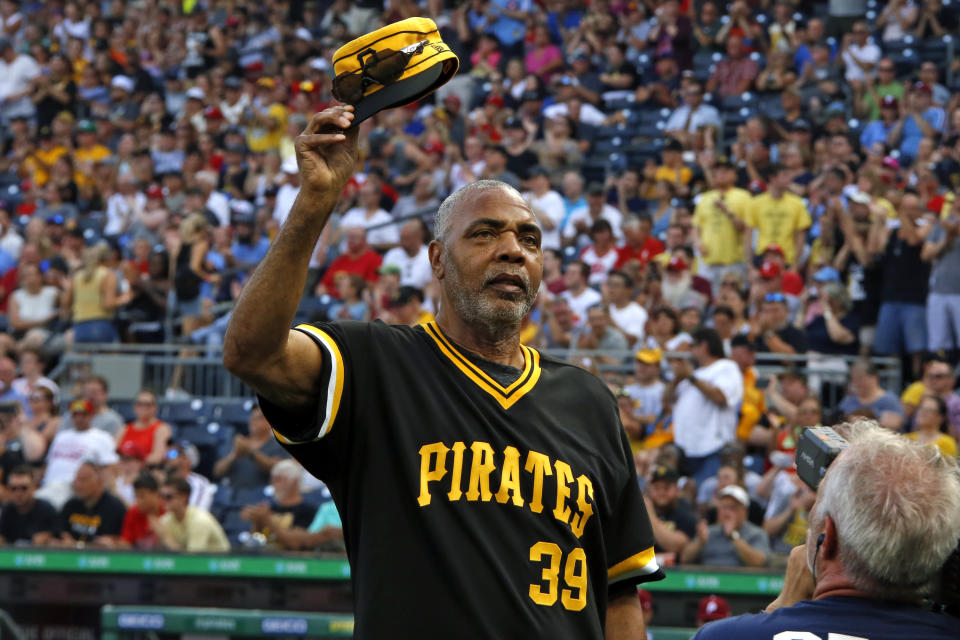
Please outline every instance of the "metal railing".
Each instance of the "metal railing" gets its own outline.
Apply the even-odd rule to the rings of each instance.
[[[27,640],[27,636],[10,615],[4,610],[0,609],[0,637],[5,638],[3,639],[9,638],[13,640]]]
[[[254,394],[247,386],[227,372],[222,366],[222,348],[200,345],[168,344],[147,345],[121,344],[79,344],[66,353],[51,377],[58,380],[68,395],[71,383],[81,380],[91,373],[105,373],[96,369],[97,360],[111,357],[128,358],[130,367],[126,382],[135,374],[138,378],[137,388],[149,388],[161,396],[179,376],[179,383],[174,385],[194,398],[251,398]],[[813,390],[823,389],[826,406],[835,406],[845,389],[849,376],[850,364],[862,359],[856,356],[827,356],[813,353],[798,355],[758,353],[756,367],[759,378],[791,371],[807,378]],[[601,376],[631,375],[633,368],[633,351],[611,351],[568,349],[545,349],[544,354],[590,368],[594,367]],[[901,364],[897,357],[875,357],[870,360],[876,368],[880,386],[894,393],[902,391]],[[690,358],[687,352],[663,353],[664,358]],[[118,400],[127,398],[112,393]]]

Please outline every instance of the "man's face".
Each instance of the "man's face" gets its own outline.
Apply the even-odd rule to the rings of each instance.
[[[32,477],[28,475],[11,475],[7,483],[7,488],[12,502],[16,507],[23,508],[27,507],[32,501],[36,487]]]
[[[517,323],[528,313],[536,297],[542,276],[543,260],[541,245],[541,231],[527,203],[515,192],[505,189],[492,189],[479,192],[465,200],[453,215],[447,236],[431,246],[431,260],[434,272],[440,281],[446,299],[450,301],[456,314],[462,319],[473,320],[493,330]]]
[[[762,311],[769,320],[771,326],[775,328],[780,328],[786,323],[787,317],[787,307],[785,303],[777,302],[766,302],[763,306],[763,311]]]
[[[9,387],[10,383],[12,383],[16,377],[16,367],[13,361],[8,358],[2,358],[0,361],[0,380],[5,386]]]
[[[573,313],[569,306],[565,302],[556,302],[553,313],[556,320],[561,327],[565,328],[569,328],[573,326]]]
[[[739,59],[742,55],[743,51],[742,40],[738,37],[734,36],[729,38],[727,44],[727,54],[732,59]]]
[[[731,359],[743,370],[744,370],[752,366],[756,362],[755,353],[749,348],[742,346],[736,346],[731,349]]]
[[[270,426],[268,422],[261,411],[257,410],[251,411],[251,414],[248,423],[248,427],[251,437],[260,438],[267,434],[270,430]]]
[[[823,24],[821,20],[815,18],[810,20],[807,27],[807,31],[808,41],[813,42],[821,40],[823,38],[824,30]]]
[[[366,244],[366,230],[361,227],[355,227],[347,230],[346,239],[346,245],[349,253],[357,253],[362,252]]]
[[[582,194],[583,186],[583,180],[579,175],[572,173],[568,173],[563,176],[562,187],[564,194],[568,199],[575,200],[579,198]]]
[[[106,402],[107,396],[99,382],[92,381],[85,384],[84,391],[85,399],[89,401],[96,408],[103,406]]]
[[[416,253],[422,245],[422,232],[420,231],[419,222],[407,223],[401,230],[400,239],[401,246],[407,253]]]
[[[602,309],[594,308],[589,310],[588,315],[588,322],[591,328],[595,333],[600,334],[605,332],[607,325],[607,317],[605,312]]]
[[[141,512],[148,514],[154,514],[158,512],[162,504],[159,492],[147,489],[136,489],[134,493],[136,503]]]
[[[734,529],[739,529],[746,519],[748,509],[735,499],[729,496],[724,496],[718,499],[717,519],[720,524],[732,523]]]
[[[624,282],[622,277],[615,275],[607,279],[607,289],[611,301],[617,303],[622,303],[629,299],[630,291]]]
[[[92,416],[85,411],[74,411],[71,415],[75,430],[79,431],[83,431],[87,429],[91,426]]]
[[[922,90],[918,90],[913,93],[912,99],[915,107],[922,112],[926,111],[930,106],[933,98],[929,92]]]
[[[636,359],[635,364],[635,375],[638,381],[643,384],[649,384],[655,380],[659,376],[660,366],[659,364],[649,364]]]
[[[182,511],[186,509],[189,499],[189,497],[178,492],[171,486],[165,486],[160,489],[159,495],[162,503],[169,511]]]
[[[658,480],[650,483],[649,488],[649,495],[651,500],[658,509],[669,509],[675,505],[679,496],[679,489],[677,483],[669,480]]]
[[[732,331],[733,321],[724,313],[715,313],[712,318],[714,327],[721,337],[729,337]]]
[[[900,210],[912,219],[915,220],[922,216],[924,210],[918,197],[912,194],[905,194],[902,199],[900,205]]]
[[[97,472],[89,464],[83,464],[77,471],[72,484],[75,496],[83,500],[94,497],[102,487],[102,483]]]
[[[582,274],[580,266],[578,263],[574,263],[567,266],[566,270],[564,271],[563,278],[565,286],[569,289],[577,290],[586,283]]]
[[[949,365],[944,362],[934,361],[929,364],[924,376],[924,384],[931,393],[938,395],[944,395],[948,393],[953,389],[954,381],[953,373]]]

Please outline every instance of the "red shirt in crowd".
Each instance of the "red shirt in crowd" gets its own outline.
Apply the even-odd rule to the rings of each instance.
[[[122,539],[135,548],[146,549],[152,549],[158,546],[158,538],[151,527],[149,521],[148,516],[139,509],[138,505],[133,505],[127,510],[123,522],[121,534]],[[162,506],[158,515],[161,516],[165,513]]]
[[[648,261],[665,250],[665,245],[659,240],[652,236],[648,236],[642,247],[636,249],[628,245],[618,248],[619,257],[614,268],[618,270],[622,268],[626,263],[632,260],[637,260],[641,266],[645,265]]]
[[[334,276],[340,272],[360,274],[368,283],[377,281],[378,276],[377,272],[382,263],[382,257],[371,249],[369,249],[355,258],[347,254],[342,254],[333,261],[323,276],[322,283],[326,289],[328,294],[335,297],[339,295],[334,284]]]

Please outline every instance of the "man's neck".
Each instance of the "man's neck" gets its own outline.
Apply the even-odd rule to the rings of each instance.
[[[102,490],[90,497],[84,500],[84,505],[89,509],[94,507],[101,499],[105,491]]]
[[[348,257],[355,260],[359,258],[364,255],[367,251],[367,247],[365,245],[362,249],[355,251],[348,251]]]
[[[289,492],[291,493],[276,497],[276,503],[280,506],[285,507],[296,506],[302,502],[302,495],[298,492]]]
[[[379,211],[379,206],[371,206],[373,207],[367,206],[369,207],[364,207],[365,214],[367,217],[371,216],[375,214]]]
[[[612,301],[613,306],[618,310],[626,308],[631,302],[630,298],[624,298],[626,299]]]
[[[818,571],[812,599],[817,600],[829,597],[855,597],[868,598],[872,596],[856,588],[853,583],[844,573],[838,562],[825,562],[821,560],[817,566]]]
[[[524,356],[520,346],[520,323],[494,331],[478,323],[468,323],[451,312],[446,310],[451,308],[449,304],[442,304],[437,323],[445,335],[458,345],[490,361],[522,369],[524,365]]]
[[[421,250],[421,245],[416,247],[408,248],[404,248],[404,252],[411,258],[415,257],[419,254]]]
[[[711,356],[707,356],[702,362],[695,362],[698,368],[704,368],[709,366],[713,364],[719,360],[719,358],[715,358]]]
[[[189,505],[188,505],[181,510],[176,508],[171,511],[176,520],[180,522],[184,521]]]
[[[17,511],[22,514],[26,514],[30,513],[33,509],[36,503],[36,499],[32,497],[21,505],[17,505]]]
[[[781,188],[775,187],[771,187],[769,191],[770,194],[773,199],[778,200],[782,198],[786,190]]]
[[[569,293],[576,297],[580,295],[586,288],[586,285],[583,283],[579,283],[568,287]]]

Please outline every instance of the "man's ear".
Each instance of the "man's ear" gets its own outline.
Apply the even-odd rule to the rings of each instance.
[[[835,558],[838,552],[838,535],[836,526],[831,516],[826,515],[824,525],[824,540],[821,549],[824,558],[831,559]]]
[[[433,240],[428,247],[428,254],[432,272],[438,281],[443,279],[445,274],[443,264],[443,255],[445,248],[443,244],[437,240]]]

